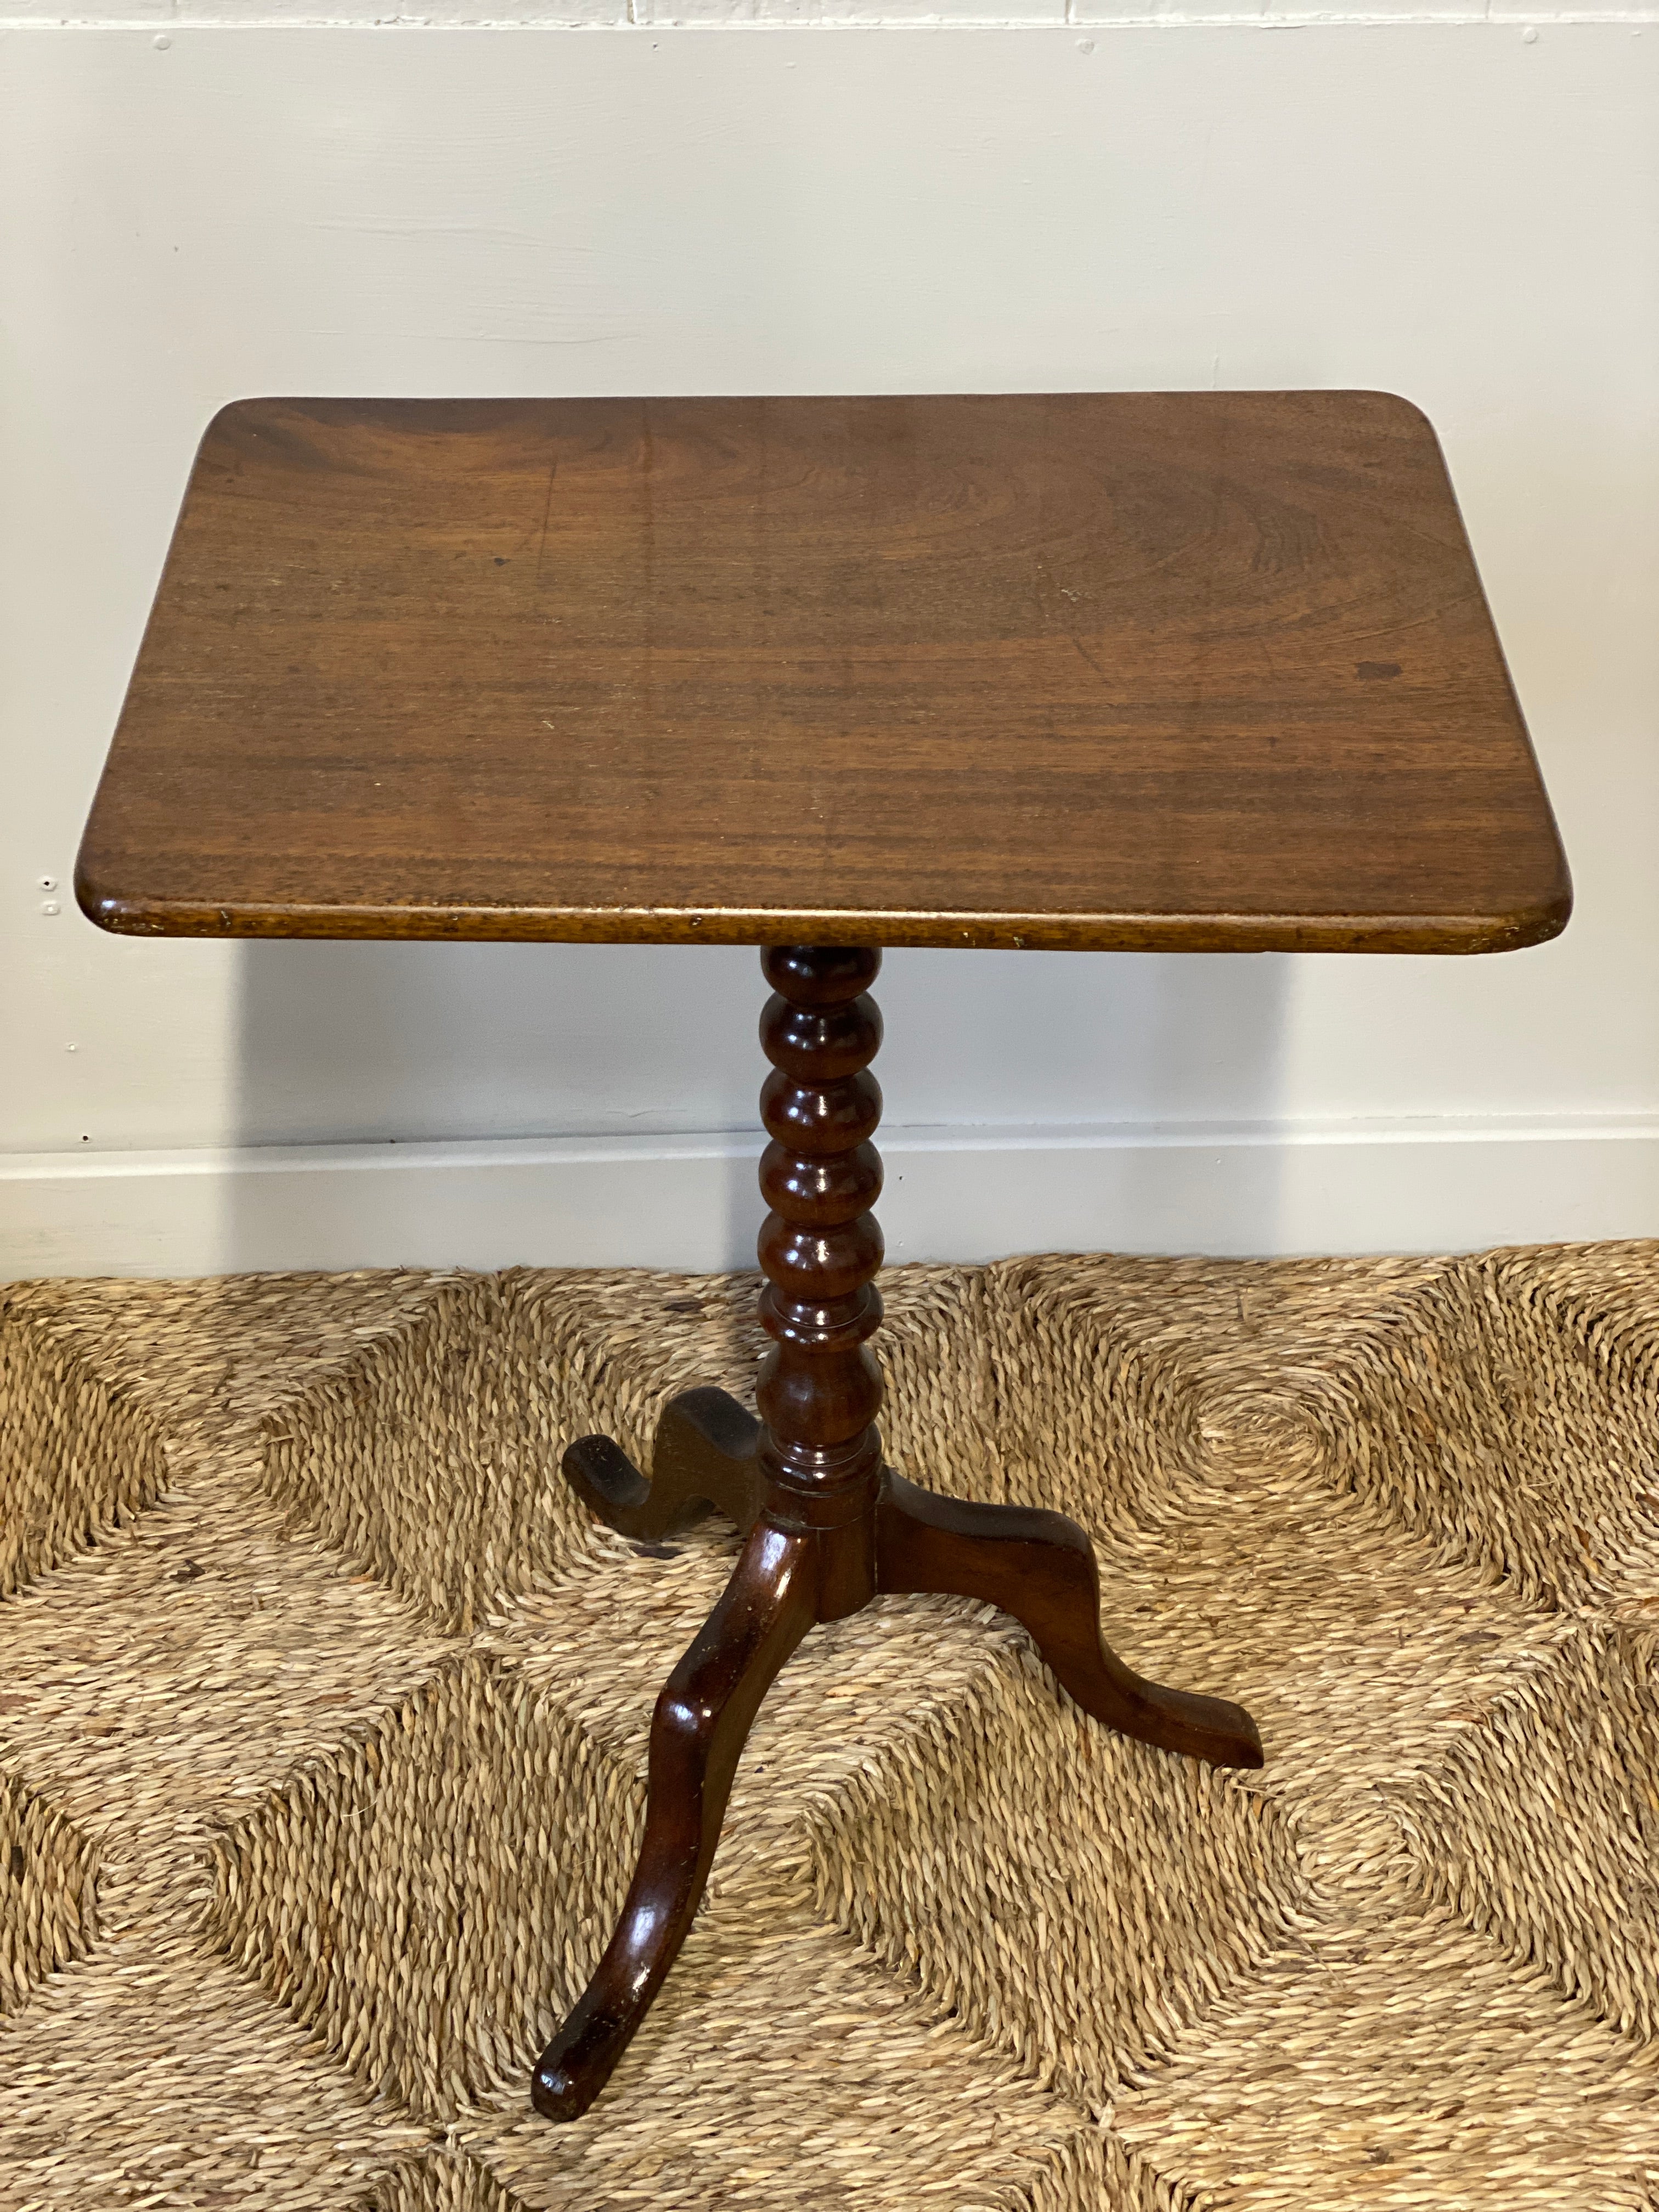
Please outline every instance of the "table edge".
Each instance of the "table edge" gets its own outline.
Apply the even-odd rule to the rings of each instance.
[[[765,908],[270,905],[143,899],[103,891],[83,862],[76,866],[76,894],[82,913],[100,928],[115,934],[238,939],[317,939],[422,941],[708,944],[753,945],[816,943],[933,948],[1145,951],[1303,951],[1469,955],[1524,949],[1559,936],[1571,917],[1573,894],[1564,861],[1557,885],[1533,902],[1498,913],[1435,915],[1036,913],[789,908]]]

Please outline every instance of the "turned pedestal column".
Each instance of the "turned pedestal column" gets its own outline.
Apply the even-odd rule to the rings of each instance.
[[[950,1591],[992,1601],[1022,1620],[1060,1681],[1086,1711],[1132,1735],[1220,1763],[1260,1765],[1261,1741],[1247,1713],[1225,1701],[1161,1689],[1126,1668],[1101,1641],[1096,1565],[1087,1535],[1058,1513],[955,1501],[921,1489],[883,1467],[877,1421],[883,1387],[869,1342],[883,1316],[875,1279],[884,1245],[872,1211],[883,1176],[874,1144],[882,1095],[868,1068],[882,1039],[881,1017],[865,988],[878,973],[880,952],[868,948],[769,947],[762,959],[774,994],[763,1011],[760,1037],[773,1069],[761,1093],[768,1135],[760,1185],[770,1208],[759,1237],[762,1322],[773,1340],[757,1382],[758,1422],[726,1393],[706,1388],[680,1395],[663,1413],[648,1482],[608,1437],[583,1438],[565,1455],[567,1477],[601,1518],[630,1537],[659,1538],[714,1507],[737,1522],[746,1539],[729,1585],[659,1698],[651,1729],[646,1837],[622,1917],[586,1990],[541,2058],[532,2084],[536,2106],[552,2119],[577,2118],[605,2085],[672,1964],[706,1883],[738,1759],[766,1689],[811,1626],[859,1611],[878,1591]]]

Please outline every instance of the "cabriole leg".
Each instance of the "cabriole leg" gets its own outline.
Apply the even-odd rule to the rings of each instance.
[[[532,2077],[532,2100],[544,2116],[561,2121],[578,2118],[599,2094],[643,2020],[685,1937],[708,1878],[738,1758],[768,1687],[815,1620],[811,1540],[761,1524],[750,1534],[728,1587],[659,1697],[652,1724],[646,1832],[635,1876],[617,1929],[584,1994],[544,2051]]]
[[[1218,1764],[1260,1768],[1264,1759],[1256,1725],[1242,1708],[1224,1699],[1165,1688],[1139,1677],[1114,1655],[1100,1629],[1098,1573],[1091,1539],[1065,1516],[1042,1510],[961,1501],[928,1492],[889,1472],[878,1511],[877,1586],[882,1592],[953,1593],[993,1603],[1023,1623],[1063,1687],[1092,1717],[1140,1741]]]
[[[757,1460],[760,1424],[737,1401],[720,1389],[704,1386],[677,1395],[663,1411],[654,1440],[652,1474],[648,1480],[609,1437],[582,1437],[567,1449],[562,1465],[566,1479],[596,1516],[629,1539],[652,1542],[672,1534],[714,1509],[747,1533],[760,1512],[764,1486]]]

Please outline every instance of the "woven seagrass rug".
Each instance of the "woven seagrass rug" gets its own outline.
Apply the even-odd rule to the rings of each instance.
[[[709,1895],[672,1978],[609,2091],[582,2123],[554,2130],[529,2111],[526,2069],[609,1933],[641,1825],[644,1736],[655,1691],[717,1592],[735,1551],[724,1524],[641,1550],[588,1522],[556,1473],[562,1441],[604,1427],[642,1455],[661,1401],[700,1379],[749,1394],[758,1351],[751,1278],[520,1272],[21,1285],[0,1313],[0,2207],[11,2212],[251,2206],[277,2212],[611,2212],[611,2208],[1366,2212],[1654,2212],[1659,2181],[1659,1246],[1627,1244],[1439,1260],[1251,1264],[1064,1257],[889,1275],[890,1455],[912,1478],[970,1497],[1058,1505],[1085,1522],[1100,1553],[1112,1641],[1142,1671],[1248,1702],[1267,1739],[1266,1771],[1225,1774],[1121,1739],[1079,1715],[1006,1617],[959,1601],[891,1599],[811,1637],[771,1694],[743,1766]]]

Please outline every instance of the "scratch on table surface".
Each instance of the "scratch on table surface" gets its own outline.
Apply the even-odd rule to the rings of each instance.
[[[1093,656],[1073,633],[1067,631],[1066,635],[1076,649],[1087,664],[1102,680],[1105,680],[1105,672]]]
[[[550,520],[550,511],[557,467],[556,457],[550,465],[546,493],[536,562],[536,579],[538,584],[541,580],[546,542]]]

